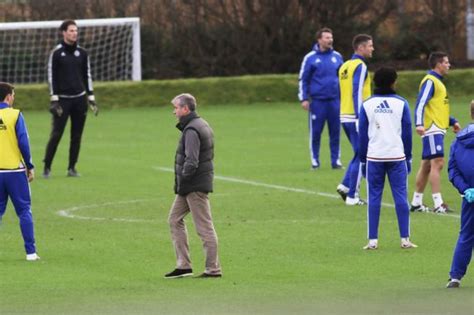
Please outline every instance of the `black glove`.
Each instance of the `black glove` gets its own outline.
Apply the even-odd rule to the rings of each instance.
[[[99,110],[98,106],[95,101],[96,100],[92,100],[90,99],[88,100],[90,109],[92,110],[95,116],[97,116],[99,112]]]
[[[50,107],[49,111],[54,115],[57,115],[59,117],[62,115],[63,111],[63,110],[58,100],[52,100],[50,103]]]

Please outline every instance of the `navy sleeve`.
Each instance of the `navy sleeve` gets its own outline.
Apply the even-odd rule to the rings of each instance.
[[[401,133],[402,141],[404,146],[404,150],[405,156],[407,160],[411,160],[412,158],[412,130],[411,123],[410,110],[408,102],[405,102],[403,112],[401,125],[402,129]]]
[[[368,138],[368,118],[364,107],[362,106],[359,117],[359,154],[360,162],[365,163],[367,158],[368,144],[369,139]]]
[[[458,191],[461,194],[463,194],[465,190],[470,188],[468,184],[459,170],[457,166],[456,159],[457,140],[455,140],[452,144],[450,150],[450,155],[448,165],[448,170],[449,180]]]
[[[299,86],[298,97],[300,102],[304,101],[309,99],[309,91],[310,83],[312,75],[312,71],[310,59],[313,54],[309,53],[304,57],[304,58],[302,62],[300,71],[299,76]]]
[[[20,113],[15,127],[18,143],[18,145],[24,161],[26,165],[27,169],[32,169],[34,168],[30,151],[29,139],[27,130],[25,122],[22,114]]]

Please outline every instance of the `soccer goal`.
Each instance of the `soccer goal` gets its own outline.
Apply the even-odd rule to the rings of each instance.
[[[112,18],[110,19],[90,19],[76,20],[79,30],[78,44],[88,51],[90,58],[92,75],[94,81],[132,80],[141,81],[140,18]],[[47,65],[49,54],[62,38],[59,28],[62,21],[42,21],[40,22],[26,22],[0,23],[0,81],[5,81],[13,83],[39,83],[47,81]]]

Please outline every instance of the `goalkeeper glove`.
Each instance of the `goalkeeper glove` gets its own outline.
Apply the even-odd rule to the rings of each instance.
[[[89,95],[88,98],[89,106],[92,111],[93,112],[95,116],[97,116],[99,112],[99,109],[97,103],[96,104],[94,95]]]
[[[464,191],[464,197],[468,203],[473,203],[474,201],[474,188],[470,188]]]
[[[63,110],[59,102],[59,99],[57,95],[52,95],[50,101],[50,107],[49,111],[54,115],[56,115],[59,117],[62,115],[63,111]]]

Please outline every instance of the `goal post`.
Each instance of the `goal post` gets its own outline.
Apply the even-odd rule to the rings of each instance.
[[[79,30],[78,44],[87,50],[90,58],[93,81],[106,81],[127,80],[140,81],[142,77],[141,73],[140,20],[137,16],[132,18],[89,19],[75,20]],[[41,83],[47,81],[47,64],[50,52],[62,39],[59,29],[62,21],[40,21],[36,22],[22,22],[0,23],[0,73],[1,81],[7,81],[13,83]]]

